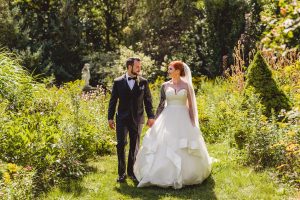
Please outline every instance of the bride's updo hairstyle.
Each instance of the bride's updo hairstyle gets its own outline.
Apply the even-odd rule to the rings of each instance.
[[[175,70],[179,70],[180,71],[180,75],[181,77],[185,76],[184,67],[184,65],[182,61],[172,61],[170,64],[170,66],[173,66]]]

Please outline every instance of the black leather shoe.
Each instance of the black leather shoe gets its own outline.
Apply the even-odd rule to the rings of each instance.
[[[117,182],[121,183],[125,182],[126,178],[126,174],[122,174],[124,175],[118,177]]]
[[[132,181],[137,182],[138,182],[137,178],[133,175],[131,175],[129,176]]]

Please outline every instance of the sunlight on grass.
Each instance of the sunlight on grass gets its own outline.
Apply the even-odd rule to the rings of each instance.
[[[123,184],[116,183],[117,173],[117,160],[115,155],[102,157],[90,162],[90,166],[96,170],[92,172],[80,181],[68,183],[59,187],[54,188],[52,191],[45,195],[44,199],[165,199],[216,199],[289,199],[295,192],[290,189],[286,186],[273,182],[267,172],[261,173],[254,172],[251,168],[238,165],[236,160],[237,156],[234,150],[229,148],[227,144],[210,144],[208,146],[211,156],[218,159],[218,162],[214,163],[212,174],[209,178],[200,185],[190,186],[179,190],[175,190],[170,188],[165,189],[156,187],[142,188],[136,188],[136,185],[129,179]]]

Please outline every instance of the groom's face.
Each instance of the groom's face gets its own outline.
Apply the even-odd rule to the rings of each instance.
[[[134,64],[132,67],[131,73],[136,76],[140,74],[141,70],[141,62],[136,60],[135,59]]]

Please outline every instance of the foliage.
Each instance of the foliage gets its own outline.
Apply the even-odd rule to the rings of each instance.
[[[22,167],[15,164],[9,163],[0,163],[0,198],[3,199],[32,199],[34,198],[33,193],[33,181],[34,171],[31,166]]]
[[[8,107],[12,110],[16,110],[21,108],[25,104],[29,102],[25,100],[30,100],[32,99],[31,95],[35,88],[40,86],[34,82],[32,77],[29,76],[27,71],[21,68],[18,62],[16,57],[11,54],[4,52],[0,52],[0,67],[1,65],[0,72],[0,99],[6,99],[9,103]]]
[[[232,138],[235,133],[239,131],[239,126],[242,125],[239,121],[243,119],[245,113],[241,112],[240,107],[241,109],[242,100],[239,92],[234,90],[234,87],[224,79],[217,79],[214,81],[203,81],[198,91],[198,95],[197,102],[198,100],[199,121],[204,137],[208,142],[218,142],[223,140]]]
[[[89,163],[93,168],[98,169],[93,172],[88,174],[81,180],[77,181],[73,181],[62,186],[53,188],[50,192],[45,194],[42,199],[48,200],[57,199],[71,199],[75,197],[82,200],[97,199],[122,199],[126,200],[137,199],[158,199],[165,200],[174,199],[178,200],[191,199],[211,200],[212,199],[242,199],[246,200],[259,199],[284,199],[293,198],[296,194],[295,189],[285,184],[278,184],[269,175],[269,171],[259,172],[254,172],[250,166],[244,166],[237,162],[238,154],[234,148],[230,148],[227,143],[220,143],[216,144],[207,144],[209,154],[220,161],[213,163],[212,175],[205,181],[199,185],[189,186],[183,188],[179,190],[175,190],[171,188],[150,187],[143,189],[136,188],[136,183],[127,178],[127,184],[118,184],[114,182],[117,172],[117,156],[107,156],[101,157]]]
[[[131,56],[137,56],[142,59],[143,75],[150,79],[155,108],[158,102],[160,85],[166,80],[163,68],[172,60],[179,59],[188,63],[193,72],[193,80],[197,96],[201,129],[207,142],[214,143],[227,140],[234,149],[226,150],[240,156],[246,165],[253,165],[255,169],[269,168],[277,173],[282,180],[299,186],[299,144],[300,69],[299,60],[299,2],[292,0],[240,0],[236,1],[222,0],[147,1],[116,0],[58,1],[0,0],[0,45],[17,54],[18,56],[4,52],[0,53],[0,160],[7,162],[12,170],[17,163],[17,172],[4,168],[0,172],[0,197],[17,198],[29,198],[52,185],[74,178],[78,179],[87,172],[86,162],[96,155],[102,155],[113,152],[114,146],[112,131],[108,129],[106,116],[108,97],[106,91],[98,88],[96,92],[81,94],[82,82],[74,80],[80,78],[81,68],[84,63],[91,63],[91,85],[110,85],[112,78],[124,72],[126,59]],[[258,53],[246,73],[247,83],[245,83],[245,70],[251,61],[255,43],[261,39],[262,55]],[[53,87],[53,75],[59,88]],[[221,74],[226,77],[207,79]],[[27,171],[26,165],[35,170]],[[52,82],[47,85],[35,81],[42,82]],[[225,72],[231,63],[233,66]],[[234,51],[234,59],[230,57]]]
[[[194,74],[215,77],[219,75],[224,75],[224,71],[233,63],[232,54],[239,39],[244,46],[245,66],[249,64],[248,53],[254,49],[257,42],[263,37],[262,42],[264,49],[284,50],[289,47],[298,49],[299,38],[299,2],[292,0],[240,0],[236,1],[220,0],[149,1],[147,0],[133,1],[126,0],[118,1],[113,0],[63,1],[56,0],[43,2],[20,0],[13,1],[1,0],[0,6],[3,11],[0,15],[0,44],[21,55],[22,63],[32,74],[40,76],[39,81],[44,77],[54,75],[58,85],[68,81],[73,81],[80,78],[81,69],[84,63],[92,63],[94,67],[91,83],[95,85],[108,83],[105,79],[110,71],[111,63],[118,62],[121,48],[128,48],[136,52],[143,53],[155,62],[150,80],[154,81],[155,77],[163,75],[160,70],[161,66],[165,66],[171,60],[180,59],[189,64]]]
[[[22,22],[15,19],[14,16],[16,16],[19,11],[17,8],[11,9],[9,7],[9,1],[4,0],[0,0],[0,11],[1,9],[0,16],[0,30],[1,34],[0,39],[0,46],[4,46],[10,49],[16,48],[20,48],[25,45],[28,41],[29,37],[28,39],[27,31],[22,32],[20,29]]]
[[[126,65],[125,67],[126,60],[130,57],[138,57],[141,59],[142,69],[142,75],[151,81],[154,81],[156,77],[157,72],[159,71],[155,65],[154,61],[148,56],[141,52],[135,52],[130,48],[126,48],[128,47],[121,46],[119,49],[119,54],[121,56],[117,59],[112,67],[112,68],[119,69],[117,70],[119,74],[119,75],[125,71],[126,69]]]
[[[128,40],[132,42],[124,45],[130,46],[132,45],[134,49],[144,52],[152,57],[159,64],[163,62],[166,56],[171,56],[175,53],[180,52],[181,48],[181,36],[184,31],[188,30],[190,26],[194,23],[193,16],[195,14],[194,3],[197,1],[193,0],[171,1],[173,2],[157,0],[151,1],[143,0],[137,2],[136,8],[131,19],[128,23],[126,29],[131,31],[127,34]]]
[[[120,13],[121,7],[119,2],[114,0],[102,1],[97,0],[81,1],[61,1],[57,0],[42,2],[19,0],[13,1],[1,0],[0,6],[5,11],[0,14],[1,23],[0,26],[1,34],[0,43],[15,52],[22,55],[22,65],[26,67],[31,73],[44,77],[54,74],[56,78],[56,83],[59,84],[80,78],[81,67],[83,66],[84,56],[96,51],[97,52],[110,51],[115,50],[119,44],[119,40],[121,36],[121,32],[120,22],[122,21]]]
[[[265,115],[270,116],[273,109],[275,113],[279,113],[281,109],[289,110],[291,107],[290,103],[287,97],[278,87],[275,81],[272,77],[272,73],[269,68],[268,64],[267,64],[259,51],[258,51],[255,56],[247,71],[246,79],[246,86],[245,84],[246,89],[253,89],[255,93],[259,94],[260,98],[262,99],[262,103],[265,107],[266,110],[264,112]]]
[[[279,84],[280,84],[283,91],[287,94],[289,94],[289,99],[293,102],[295,107],[300,107],[300,87],[299,89],[300,81],[300,73],[299,75],[300,67],[300,63],[299,61],[295,61],[295,62],[291,64],[287,64],[286,66],[277,68],[273,70],[274,77]]]
[[[148,56],[141,52],[136,52],[131,49],[121,45],[117,51],[103,52],[96,52],[89,55],[83,59],[91,65],[90,72],[91,70],[91,82],[90,80],[91,85],[101,85],[107,88],[111,86],[113,79],[124,74],[126,72],[126,68],[125,64],[127,59],[130,57],[138,57],[141,59],[142,69],[142,76],[146,77],[150,81],[154,81],[159,71],[155,65],[155,62]]]
[[[275,78],[279,82],[279,87],[284,89],[287,94],[293,101],[294,106],[290,112],[279,112],[279,116],[272,115],[268,119],[264,114],[264,107],[262,103],[261,98],[254,90],[249,88],[244,90],[236,85],[241,83],[235,80],[240,80],[241,73],[237,73],[226,79],[217,79],[214,81],[206,81],[202,82],[198,93],[198,106],[200,126],[206,141],[211,142],[228,141],[232,146],[237,148],[240,156],[240,161],[247,165],[251,165],[257,170],[261,170],[268,168],[277,174],[281,181],[287,182],[290,184],[299,186],[299,172],[300,168],[299,163],[299,147],[300,143],[299,138],[299,98],[296,98],[299,92],[297,83],[300,70],[297,70],[298,62],[296,61],[292,65],[280,67],[272,70]],[[242,93],[246,93],[247,99],[244,99]]]
[[[261,14],[262,23],[266,26],[265,30],[263,34],[262,44],[265,49],[272,49],[278,52],[284,52],[288,49],[294,48],[299,50],[300,39],[300,2],[293,0],[274,0],[276,1],[265,0],[264,8]]]
[[[236,1],[224,0],[226,1],[213,0],[215,1],[207,0],[204,3],[205,11],[204,9],[205,20],[204,24],[200,22],[197,25],[198,40],[196,48],[200,54],[203,59],[203,65],[210,68],[210,73],[213,74],[221,75],[223,71],[222,67],[226,68],[229,66],[223,66],[223,56],[227,57],[228,61],[228,65],[232,63],[231,59],[233,48],[236,44],[241,34],[244,30],[245,22],[245,14],[248,8],[246,1],[240,0]],[[212,49],[213,53],[209,53]],[[200,35],[204,32],[203,36]]]
[[[86,171],[85,162],[96,155],[101,155],[112,152],[114,143],[112,141],[111,132],[107,126],[106,114],[108,97],[99,90],[98,93],[81,95],[82,81],[71,82],[58,89],[55,87],[46,90],[45,85],[35,83],[29,75],[22,69],[18,63],[3,53],[1,56],[0,80],[1,90],[0,102],[1,106],[0,115],[0,160],[17,164],[21,166],[33,166],[36,170],[34,177],[34,189],[35,193],[45,189],[65,178],[80,178]]]

